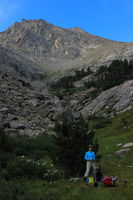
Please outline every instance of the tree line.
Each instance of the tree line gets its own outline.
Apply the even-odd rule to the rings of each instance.
[[[133,79],[133,61],[128,61],[125,59],[124,61],[120,60],[116,60],[112,62],[109,66],[102,66],[98,69],[96,73],[97,79],[98,80],[92,81],[87,83],[84,85],[88,88],[92,87],[92,86],[102,90],[106,90],[117,85],[119,85],[123,83],[124,81]]]
[[[133,60],[129,61],[125,59],[126,60],[114,60],[109,66],[105,65],[100,67],[96,72],[92,72],[88,66],[86,72],[85,69],[75,71],[75,75],[68,75],[61,78],[55,83],[51,83],[51,88],[56,89],[69,89],[74,88],[74,83],[75,81],[79,81],[80,79],[93,73],[97,76],[97,79],[93,81],[88,81],[85,85],[86,88],[94,87],[102,90],[106,90],[109,89],[114,86],[122,84],[124,81],[129,80],[133,78]]]
[[[73,85],[74,82],[79,80],[84,77],[90,75],[92,72],[89,67],[88,67],[86,71],[84,71],[86,70],[82,68],[81,70],[77,70],[75,71],[75,75],[68,75],[61,78],[55,83],[51,83],[51,88],[55,89],[59,88],[64,89],[69,89],[74,87],[74,83]]]

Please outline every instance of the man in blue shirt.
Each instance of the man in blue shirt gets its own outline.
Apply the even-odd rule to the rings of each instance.
[[[96,167],[95,162],[96,156],[94,151],[93,153],[93,146],[91,145],[89,145],[89,151],[86,152],[85,157],[86,162],[87,160],[86,165],[86,171],[84,176],[85,180],[88,176],[90,171],[91,166],[93,170],[93,175],[95,179],[95,175]]]

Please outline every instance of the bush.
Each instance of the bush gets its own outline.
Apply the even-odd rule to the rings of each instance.
[[[36,175],[38,171],[38,167],[34,161],[26,158],[24,157],[25,158],[21,157],[17,157],[14,161],[10,161],[7,168],[7,172],[10,177],[26,177],[24,178],[35,176],[35,173]]]
[[[79,80],[84,77],[89,75],[93,73],[92,72],[88,66],[87,71],[86,71],[82,68],[81,70],[77,70],[75,71],[75,75],[68,75],[61,78],[56,82],[55,83],[51,83],[51,88],[56,89],[56,90],[59,89],[67,89],[74,88],[74,84],[73,84],[74,82]]]
[[[2,128],[0,131],[0,177],[2,177],[8,180],[8,179],[15,178],[31,178],[33,177],[44,178],[49,181],[50,180],[55,180],[62,176],[62,171],[56,168],[54,163],[56,162],[57,149],[54,138],[55,137],[44,134],[39,135],[35,137],[30,137],[22,135],[11,136],[5,133],[5,132]]]
[[[99,90],[97,89],[93,91],[90,93],[90,95],[91,99],[95,99],[99,94]]]
[[[62,195],[61,191],[57,188],[56,190],[52,191],[50,188],[50,190],[46,187],[44,189],[44,185],[45,187],[46,185],[45,181],[44,183],[39,181],[36,181],[37,187],[33,184],[35,182],[29,181],[31,182],[25,180],[17,181],[19,180],[7,181],[2,181],[4,180],[0,181],[0,200],[58,200],[56,199],[60,200],[62,199]]]
[[[8,163],[10,160],[14,160],[15,157],[17,157],[13,154],[8,152],[1,152],[0,155],[0,168],[4,168],[5,169],[6,168]]]
[[[14,147],[14,144],[12,138],[7,134],[6,134],[4,129],[2,128],[0,128],[0,151],[7,152],[12,152]]]
[[[32,200],[32,195],[30,199],[30,195],[28,193],[28,188],[23,184],[16,183],[18,184],[11,183],[4,181],[0,181],[0,199],[3,200]]]
[[[46,157],[45,159],[38,160],[36,161],[32,159],[27,158],[23,156],[21,157],[17,157],[14,161],[10,161],[7,167],[7,176],[10,178],[16,177],[17,178],[31,178],[36,177],[44,179],[49,181],[53,181],[58,179],[61,178],[61,171],[56,168],[52,162],[50,158]]]
[[[93,121],[92,128],[98,129],[106,127],[106,126],[111,123],[111,120],[109,119],[102,118],[104,119],[100,119]]]
[[[56,146],[54,137],[46,134],[42,134],[35,137],[31,137],[23,135],[18,135],[11,138],[12,139],[14,143],[14,147],[13,151],[16,156],[22,156],[24,155],[32,159],[33,159],[37,160],[42,158],[47,155],[48,156],[52,158],[54,160],[56,156],[56,151],[57,147]]]

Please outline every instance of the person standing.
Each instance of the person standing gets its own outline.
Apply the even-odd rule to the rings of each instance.
[[[96,167],[95,163],[96,157],[95,152],[93,150],[93,146],[91,145],[89,145],[89,148],[85,155],[85,160],[87,161],[86,164],[86,171],[84,175],[84,180],[86,180],[86,179],[89,175],[91,167],[92,167],[93,171],[93,177],[95,178]]]

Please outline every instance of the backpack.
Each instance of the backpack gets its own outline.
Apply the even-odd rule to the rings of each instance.
[[[100,166],[98,167],[96,167],[95,176],[95,180],[97,181],[101,181],[101,180],[103,176],[102,177],[102,172]]]
[[[105,186],[116,186],[117,182],[117,177],[113,178],[115,177],[109,176],[111,177],[105,177],[103,178],[103,182]]]
[[[89,177],[85,179],[85,182],[88,183],[94,183],[94,178],[93,177]]]

